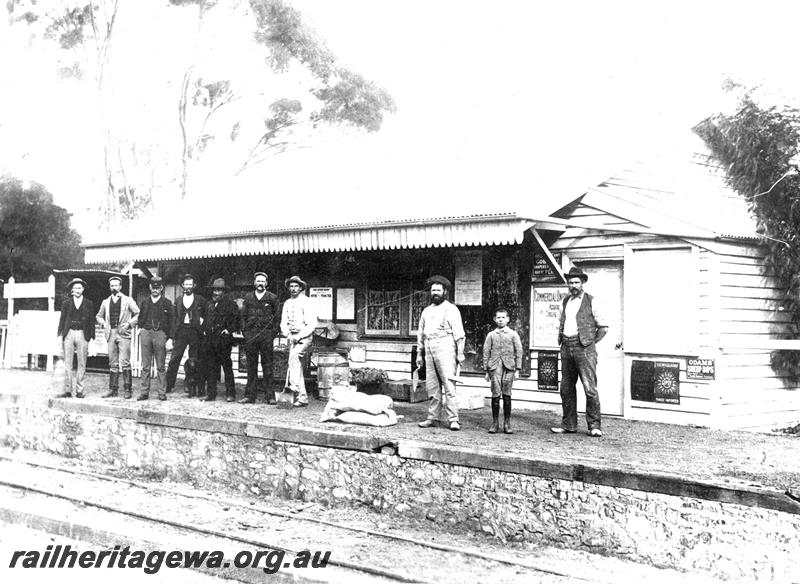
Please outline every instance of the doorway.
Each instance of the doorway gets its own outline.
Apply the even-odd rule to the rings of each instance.
[[[580,266],[589,278],[583,289],[595,298],[595,305],[609,325],[608,334],[596,345],[598,357],[597,374],[598,391],[600,398],[602,414],[621,416],[624,414],[624,358],[623,335],[623,263],[580,262]],[[578,410],[585,413],[585,395],[581,387],[578,391]]]

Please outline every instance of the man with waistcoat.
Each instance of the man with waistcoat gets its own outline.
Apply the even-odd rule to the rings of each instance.
[[[169,393],[173,391],[183,355],[187,347],[189,348],[189,358],[197,359],[203,337],[202,325],[204,321],[207,301],[204,297],[194,293],[196,278],[191,274],[185,274],[181,280],[183,292],[183,296],[175,301],[175,335],[173,341],[174,345],[172,355],[167,368],[167,385],[166,392]],[[199,364],[202,373],[203,364]]]
[[[158,399],[162,401],[166,400],[166,370],[165,366],[166,352],[172,343],[174,336],[174,310],[171,301],[163,296],[163,279],[155,275],[150,281],[150,298],[144,301],[141,307],[138,320],[140,331],[139,335],[142,363],[141,386],[140,393],[137,400],[141,401],[149,398],[152,362],[155,358],[158,383]]]
[[[247,368],[247,383],[245,389],[245,396],[239,403],[256,403],[256,387],[258,375],[258,364],[260,356],[266,390],[266,403],[273,406],[276,402],[275,391],[271,384],[273,352],[273,343],[279,324],[280,304],[276,295],[267,290],[268,276],[263,272],[256,272],[254,276],[254,291],[245,295],[241,311],[241,327],[244,338],[244,349]]]
[[[560,434],[576,432],[578,423],[576,383],[580,378],[586,397],[586,416],[589,436],[602,437],[601,415],[596,373],[597,361],[596,343],[603,339],[608,330],[608,324],[598,312],[593,296],[583,291],[583,287],[589,276],[577,267],[572,267],[569,272],[564,274],[568,285],[569,295],[564,299],[561,313],[558,340],[561,347],[561,356],[562,378],[560,386],[563,413],[561,427],[550,428],[552,432]]]
[[[95,315],[93,303],[83,295],[86,288],[86,282],[79,278],[73,278],[67,286],[70,296],[62,303],[58,328],[58,335],[62,338],[65,370],[64,391],[59,397],[72,397],[73,377],[75,381],[76,398],[84,398],[83,388],[89,344],[95,337]],[[73,374],[73,358],[77,352],[77,372]]]
[[[106,340],[108,344],[109,373],[109,391],[101,397],[108,398],[118,396],[119,377],[121,373],[123,381],[124,397],[129,400],[132,396],[131,345],[132,330],[137,325],[139,309],[135,301],[121,292],[122,288],[122,279],[118,276],[113,276],[108,280],[111,295],[103,300],[96,316],[96,322],[104,328]]]
[[[223,278],[216,278],[212,284],[212,298],[208,302],[206,308],[206,314],[203,326],[205,334],[203,354],[206,388],[206,394],[202,401],[215,401],[217,394],[217,387],[220,377],[220,366],[224,371],[226,391],[226,401],[233,402],[236,396],[231,355],[233,344],[233,334],[240,331],[240,320],[238,304],[227,294],[228,288]]]
[[[310,299],[304,292],[307,288],[307,284],[298,276],[293,276],[285,280],[285,286],[289,289],[290,297],[283,304],[280,328],[283,335],[287,338],[289,349],[286,390],[294,391],[293,407],[304,407],[308,405],[308,397],[305,385],[302,360],[311,348],[314,331],[318,324],[318,320]]]
[[[425,284],[430,289],[431,304],[424,309],[420,317],[417,342],[419,348],[423,349],[426,375],[426,387],[430,401],[426,420],[419,422],[418,427],[430,428],[441,419],[442,409],[446,413],[450,430],[460,431],[458,407],[454,381],[459,366],[464,360],[465,333],[460,313],[457,307],[446,299],[451,286],[450,281],[445,277],[437,275],[429,278]],[[418,352],[416,364],[418,368],[422,366],[423,358]]]

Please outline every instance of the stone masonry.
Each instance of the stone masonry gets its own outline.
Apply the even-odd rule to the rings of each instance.
[[[246,424],[228,423],[216,428],[212,420],[206,424],[211,431],[171,424],[59,409],[23,401],[0,411],[0,438],[6,446],[48,452],[109,465],[145,477],[187,482],[206,489],[231,488],[265,498],[275,496],[312,501],[327,505],[368,505],[387,514],[409,515],[503,539],[537,542],[599,552],[664,567],[705,572],[721,577],[769,582],[800,582],[800,515],[764,508],[594,484],[587,482],[478,468],[463,464],[415,459],[361,449],[311,445],[248,435]]]

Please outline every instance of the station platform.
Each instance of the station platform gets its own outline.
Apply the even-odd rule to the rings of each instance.
[[[724,431],[605,418],[602,439],[584,434],[554,435],[548,429],[559,424],[558,416],[548,411],[521,411],[513,415],[515,434],[488,435],[489,409],[462,411],[460,433],[443,428],[420,429],[415,423],[425,418],[426,403],[394,403],[401,422],[385,429],[318,421],[325,402],[312,400],[310,407],[286,410],[264,404],[206,403],[171,393],[167,402],[99,398],[105,391],[106,375],[89,374],[85,399],[57,399],[62,379],[47,372],[8,370],[0,372],[0,439],[7,448],[46,452],[107,465],[127,474],[230,490],[256,497],[277,497],[317,502],[326,506],[366,505],[389,516],[408,516],[506,541],[531,541],[580,550],[591,550],[671,569],[706,572],[719,577],[775,581],[800,578],[792,559],[800,531],[800,464],[796,435]]]

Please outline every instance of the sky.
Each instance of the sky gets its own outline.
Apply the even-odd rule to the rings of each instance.
[[[706,116],[732,108],[732,97],[720,88],[727,77],[748,85],[762,84],[778,102],[800,105],[795,42],[800,5],[789,2],[715,2],[571,2],[440,0],[291,0],[343,63],[389,90],[398,108],[377,134],[324,132],[311,147],[276,157],[234,188],[226,179],[208,178],[196,195],[207,208],[217,208],[220,194],[243,190],[256,193],[265,211],[303,200],[303,215],[313,209],[320,221],[332,223],[415,214],[461,215],[474,212],[525,210],[531,214],[550,211],[630,162],[682,141],[691,127]],[[25,175],[46,184],[60,204],[70,209],[86,240],[94,237],[97,223],[92,204],[97,187],[81,171],[82,158],[95,146],[81,131],[81,118],[93,113],[76,97],[45,83],[40,54],[3,51],[5,30],[0,24],[0,82],[12,91],[0,92],[0,107],[14,116],[0,114],[0,170]],[[168,71],[173,58],[148,42],[124,53],[131,76],[144,61],[159,59]],[[230,204],[211,215],[218,224],[250,226]],[[225,50],[248,51],[220,27],[219,46],[213,51],[221,60]],[[172,123],[167,113],[143,111],[148,123]],[[151,21],[153,34],[177,23]],[[151,17],[146,0],[137,14],[143,21]],[[133,116],[129,121],[132,129],[142,122]],[[284,212],[286,222],[296,221],[292,214]],[[198,219],[197,229],[210,229]]]

